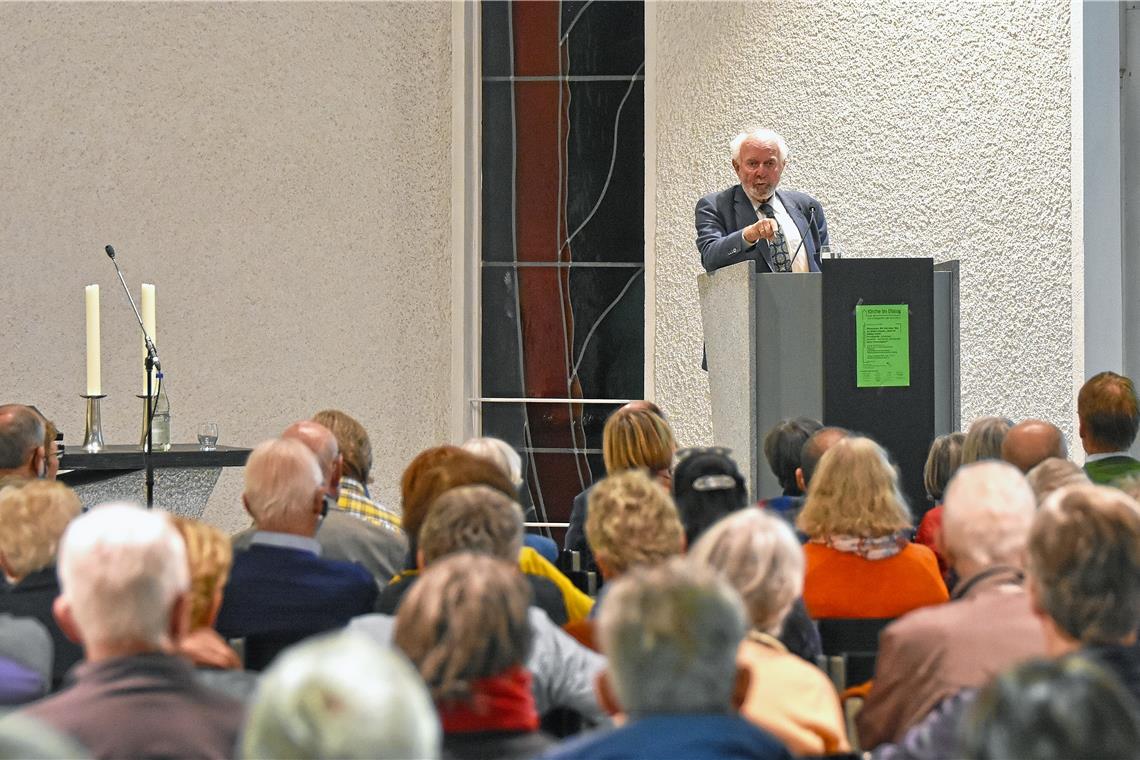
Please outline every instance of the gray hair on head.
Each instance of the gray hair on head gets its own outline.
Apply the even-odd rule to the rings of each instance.
[[[773,130],[760,127],[753,127],[736,135],[730,143],[731,157],[733,161],[739,160],[741,148],[745,142],[751,140],[762,143],[772,144],[776,146],[778,154],[782,163],[786,162],[790,155],[788,145],[782,136]]]
[[[264,673],[249,709],[242,745],[243,757],[302,758],[439,758],[440,748],[440,726],[430,697],[417,672],[402,655],[358,633],[340,632],[308,640],[288,650]]]
[[[614,582],[602,608],[599,622],[601,647],[609,659],[609,672],[619,703],[631,717],[659,714],[724,712],[730,710],[736,671],[736,651],[746,631],[744,611],[738,594],[710,569],[696,566],[679,557],[652,568],[635,568]]]
[[[961,466],[948,485],[943,505],[942,522],[942,537],[948,552],[955,560],[966,560],[983,567],[1000,564],[1022,567],[1030,528],[1036,511],[1036,499],[1024,476],[1016,467],[1002,461],[987,460]]]
[[[721,519],[701,537],[689,554],[690,562],[717,570],[741,596],[754,628],[767,634],[778,635],[785,618],[803,589],[805,561],[801,546],[788,523],[763,510],[746,509]]]
[[[461,445],[462,449],[482,458],[492,461],[511,481],[516,488],[520,488],[523,484],[522,471],[522,459],[516,450],[507,442],[493,437],[476,437],[466,441]]]
[[[44,445],[45,425],[42,417],[28,406],[16,404],[0,405],[0,469],[15,469],[23,466],[36,448]]]

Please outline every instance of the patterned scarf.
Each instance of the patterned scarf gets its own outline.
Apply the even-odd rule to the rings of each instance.
[[[900,532],[878,537],[866,537],[846,535],[834,535],[820,538],[812,539],[812,543],[822,544],[841,552],[855,554],[869,560],[876,560],[888,558],[896,555],[902,551],[909,542],[905,530]]]

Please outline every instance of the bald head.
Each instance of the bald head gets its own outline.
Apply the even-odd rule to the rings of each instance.
[[[1002,459],[1018,468],[1021,472],[1026,473],[1038,464],[1049,458],[1067,459],[1067,447],[1061,430],[1051,423],[1040,419],[1027,419],[1010,428],[1002,442],[1001,451]]]
[[[829,426],[820,428],[811,435],[803,445],[800,457],[800,467],[796,472],[797,483],[803,492],[807,493],[807,487],[818,464],[826,451],[839,441],[850,436],[850,431],[840,427]]]
[[[294,423],[285,429],[281,436],[282,439],[301,441],[316,457],[322,474],[324,490],[331,496],[336,496],[342,470],[342,462],[337,440],[333,432],[323,425],[312,420],[303,420]]]
[[[13,404],[0,406],[0,476],[14,475],[19,477],[34,478],[43,476],[46,464],[44,454],[44,439],[45,429],[43,418],[28,406]]]

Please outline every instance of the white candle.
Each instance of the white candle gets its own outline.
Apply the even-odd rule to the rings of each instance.
[[[143,283],[140,302],[143,324],[146,335],[157,345],[156,328],[156,291],[154,285]],[[142,395],[147,393],[147,374],[144,370]],[[144,361],[147,354],[146,342],[144,337],[142,348],[142,354]],[[157,390],[157,378],[152,378],[153,382],[152,392]]]
[[[86,346],[87,350],[86,361],[86,395],[91,396],[101,395],[101,359],[100,316],[100,297],[98,284],[92,284],[85,287],[86,325]]]

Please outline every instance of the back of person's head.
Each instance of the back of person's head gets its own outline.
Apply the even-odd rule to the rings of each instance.
[[[0,471],[29,469],[29,475],[43,477],[46,473],[46,464],[43,460],[43,452],[45,429],[43,418],[28,406],[16,404],[0,405]],[[36,462],[38,456],[40,461]]]
[[[222,591],[227,583],[233,560],[233,551],[230,539],[218,528],[198,520],[172,515],[170,519],[182,538],[185,545],[190,576],[190,631],[213,625],[212,616],[220,602]]]
[[[17,486],[9,486],[0,490],[0,552],[3,556],[6,572],[16,580],[52,565],[55,561],[60,540],[68,524],[81,512],[80,500],[72,489],[60,482],[36,480]]]
[[[609,678],[621,707],[634,718],[654,714],[725,713],[731,709],[736,673],[736,652],[747,628],[739,595],[711,570],[676,558],[655,567],[634,569],[612,585],[599,615],[599,641],[609,660]]]
[[[476,485],[459,487],[445,492],[432,504],[420,530],[418,548],[422,552],[424,563],[430,565],[444,556],[463,551],[486,554],[507,561],[516,561],[523,542],[524,522],[521,507],[507,496],[487,486]]]
[[[684,530],[675,506],[663,487],[642,470],[626,470],[607,477],[597,483],[589,492],[585,534],[599,566],[608,578],[615,577],[636,565],[653,564],[684,551]]]
[[[415,665],[436,701],[469,699],[479,679],[498,675],[525,663],[530,653],[532,634],[528,616],[532,590],[516,565],[487,555],[460,553],[443,558],[426,569],[401,602],[396,616],[394,643]]]
[[[945,496],[942,515],[942,540],[946,556],[961,573],[966,567],[975,571],[994,565],[1024,566],[1025,547],[1036,510],[1036,499],[1024,476],[1012,465],[997,460],[988,460],[963,466],[951,480]]]
[[[330,409],[319,411],[312,417],[312,421],[321,425],[330,431],[335,437],[344,466],[344,474],[362,483],[369,482],[373,461],[371,442],[366,430],[360,422],[343,411]]]
[[[338,485],[342,467],[342,461],[338,440],[331,430],[319,422],[310,419],[298,421],[288,426],[281,434],[280,439],[297,441],[307,447],[316,458],[321,476],[322,484],[330,493],[335,494],[335,489]]]
[[[744,478],[727,450],[715,448],[688,448],[677,452],[672,481],[673,497],[683,525],[687,544],[691,546],[704,531],[725,516],[747,505],[748,496]]]
[[[509,478],[517,490],[523,486],[522,468],[522,460],[518,452],[507,442],[493,437],[475,437],[464,442],[460,448],[477,456],[490,460]]]
[[[1055,458],[1048,458],[1037,465],[1026,474],[1027,480],[1035,495],[1038,504],[1042,503],[1051,493],[1063,487],[1073,485],[1087,485],[1092,483],[1084,470],[1078,465],[1067,459]]]
[[[966,464],[987,459],[1001,459],[1001,452],[1002,444],[1007,433],[1013,424],[1011,420],[997,416],[985,416],[976,419],[971,423],[963,442],[961,463]]]
[[[767,432],[763,442],[763,451],[769,467],[786,495],[801,495],[796,479],[796,470],[801,467],[801,455],[804,445],[813,433],[822,428],[822,423],[816,420],[804,417],[783,419]]]
[[[796,527],[813,538],[840,535],[866,537],[886,536],[911,527],[909,510],[899,487],[898,474],[885,451],[872,439],[860,436],[849,436],[838,441],[829,448],[820,461],[819,468],[811,480],[804,506],[796,521]]]
[[[1127,450],[1135,440],[1140,424],[1140,416],[1135,389],[1131,379],[1113,372],[1101,372],[1089,379],[1081,388],[1078,395],[1078,415],[1081,426],[1082,439],[1088,439],[1113,450]]]
[[[837,442],[852,435],[844,428],[833,426],[826,426],[812,433],[804,443],[800,455],[800,466],[805,487],[810,485],[820,461],[828,449]]]
[[[961,431],[937,437],[930,447],[924,469],[924,486],[929,500],[935,503],[941,503],[947,485],[961,464],[962,456],[962,447],[965,437]]]
[[[405,472],[404,483],[402,525],[411,540],[417,541],[422,525],[435,501],[443,494],[452,489],[469,485],[485,485],[498,491],[513,500],[517,497],[516,489],[508,477],[491,461],[456,447],[437,457],[426,458],[422,461],[437,463],[424,466],[421,462],[414,461]]]
[[[779,635],[784,620],[803,590],[805,562],[801,546],[788,523],[765,510],[749,509],[733,514],[714,525],[692,548],[689,555],[691,562],[715,569],[741,596],[752,627],[764,633]]]
[[[1031,529],[1028,548],[1028,569],[1030,590],[1036,605],[1067,637],[1084,644],[1118,643],[1135,634],[1140,624],[1140,504],[1117,489],[1092,485],[1067,487],[1053,493],[1041,506]]]
[[[1078,758],[1096,758],[1100,760],[1135,760],[1140,742],[1140,724],[1134,699],[1111,673],[1079,653],[1056,660],[1036,660],[1027,662],[1000,676],[984,689],[969,709],[960,727],[960,756],[974,760],[1074,760]]]
[[[672,429],[664,418],[646,409],[627,405],[617,410],[607,419],[603,431],[603,457],[607,473],[612,474],[628,469],[645,468],[653,472],[669,469],[676,445]]]
[[[241,747],[243,757],[299,760],[303,758],[400,760],[404,758],[438,758],[440,753],[440,728],[435,709],[419,675],[402,655],[361,635],[344,631],[307,640],[287,650],[263,673],[249,709]]]
[[[322,494],[323,477],[316,457],[308,447],[295,439],[276,439],[262,442],[253,450],[244,468],[245,484],[243,499],[250,514],[262,530],[275,530],[281,526],[312,525],[315,531],[316,519],[313,502]]]
[[[1052,457],[1065,459],[1068,455],[1064,434],[1057,426],[1047,421],[1038,419],[1026,419],[1012,426],[1004,437],[1001,448],[1001,458],[1026,473],[1042,461]]]
[[[158,647],[162,645],[171,629],[174,604],[189,589],[189,576],[184,543],[165,515],[132,505],[115,503],[97,507],[73,520],[64,532],[59,553],[58,572],[62,592],[56,606],[62,601],[79,631],[85,645],[142,642]]]

